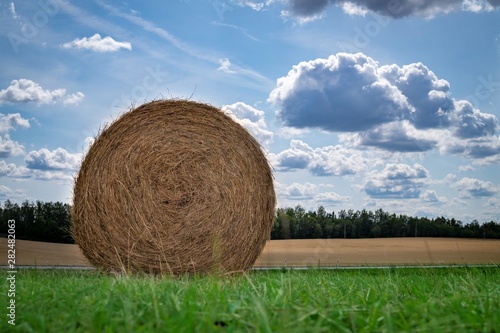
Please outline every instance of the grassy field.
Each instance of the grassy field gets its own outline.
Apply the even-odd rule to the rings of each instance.
[[[305,270],[252,271],[247,274],[228,276],[185,277],[181,278],[138,276],[131,277],[106,275],[97,271],[45,270],[19,270],[16,277],[16,327],[9,326],[5,314],[0,324],[0,331],[27,332],[455,332],[500,332],[500,268],[496,266],[484,267],[413,268]],[[6,279],[2,279],[3,310],[6,311],[8,285]]]

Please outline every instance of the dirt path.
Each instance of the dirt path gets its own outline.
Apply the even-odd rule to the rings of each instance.
[[[382,238],[377,239],[340,239],[318,240],[278,240],[268,242],[256,263],[255,267],[314,266],[373,266],[396,265],[450,265],[473,264],[500,264],[500,240],[465,239],[451,238]],[[91,266],[76,245],[47,243],[16,240],[16,265],[32,265]],[[7,262],[7,239],[0,237],[0,265],[6,266]]]

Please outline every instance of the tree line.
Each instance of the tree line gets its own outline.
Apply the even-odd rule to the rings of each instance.
[[[493,221],[481,224],[476,220],[466,224],[453,218],[438,217],[434,218],[420,217],[411,217],[403,214],[395,215],[378,208],[375,212],[364,210],[341,210],[337,212],[327,212],[322,205],[315,211],[307,211],[299,205],[294,208],[278,208],[271,234],[271,239],[303,239],[326,238],[369,238],[392,237],[450,237],[473,238],[500,238],[500,224]]]
[[[391,214],[381,209],[372,212],[364,209],[360,211],[346,210],[327,212],[322,205],[315,211],[307,211],[299,205],[294,208],[277,208],[275,218],[271,233],[271,239],[301,239],[324,238],[368,238],[391,237],[452,237],[475,238],[493,238],[500,239],[500,224],[493,221],[481,224],[477,220],[464,224],[459,220],[442,217],[432,218]],[[7,235],[8,231],[8,220],[16,220],[15,234],[17,239],[62,243],[75,243],[70,233],[71,223],[71,208],[69,204],[59,202],[25,201],[19,205],[8,200],[0,205],[0,234]]]
[[[45,202],[39,201],[33,202],[25,201],[20,205],[7,200],[0,208],[0,233],[4,235],[8,233],[8,220],[15,220],[15,235],[16,239],[62,243],[75,243],[70,233],[71,219],[71,205],[59,202]]]

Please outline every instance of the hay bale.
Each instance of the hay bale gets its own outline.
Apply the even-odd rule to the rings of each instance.
[[[183,274],[188,273],[228,272],[246,270],[252,266],[269,238],[274,215],[275,201],[272,172],[259,144],[246,130],[218,109],[208,105],[185,100],[162,100],[146,103],[124,114],[101,132],[87,153],[75,182],[72,217],[72,232],[83,253],[93,265],[109,271]]]

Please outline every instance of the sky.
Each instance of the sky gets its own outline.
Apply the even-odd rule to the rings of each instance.
[[[159,98],[180,98],[207,103],[220,108],[243,126],[260,142],[273,168],[279,208],[300,206],[312,211],[323,205],[327,211],[377,209],[411,216],[456,218],[464,223],[500,221],[500,0],[351,0],[191,0],[115,2],[100,0],[74,2],[69,0],[1,1],[0,6],[0,201],[59,201],[71,203],[73,183],[83,156],[101,128],[132,107]]]

